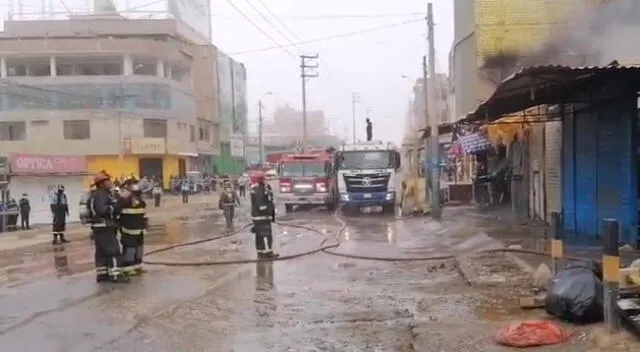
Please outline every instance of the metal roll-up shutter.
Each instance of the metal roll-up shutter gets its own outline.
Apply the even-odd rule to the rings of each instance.
[[[551,212],[562,212],[562,198],[561,194],[562,186],[562,121],[545,122],[544,131],[544,182],[546,210],[546,220],[549,221]]]
[[[575,142],[575,131],[574,118],[572,114],[567,114],[562,121],[562,161],[561,184],[562,205],[561,209],[563,228],[568,234],[572,234],[576,231],[575,212],[575,152],[574,144]]]
[[[544,170],[545,166],[544,159],[544,124],[538,123],[534,123],[529,134],[529,159],[530,163],[529,172],[529,214],[531,218],[545,220],[544,195]]]
[[[598,232],[597,205],[598,201],[597,188],[597,166],[598,150],[597,139],[598,135],[597,130],[596,115],[589,112],[575,113],[575,171],[574,175],[575,183],[575,219],[576,229],[575,234],[582,238],[591,238],[596,237]]]
[[[620,240],[625,243],[635,243],[636,239],[637,207],[635,180],[636,175],[635,156],[633,148],[633,130],[635,118],[628,112],[634,110],[623,104],[608,105],[598,112],[597,124],[598,132],[597,142],[598,150],[597,168],[598,172],[597,189],[598,213],[596,218],[599,225],[603,219],[610,218],[618,220],[620,231]]]

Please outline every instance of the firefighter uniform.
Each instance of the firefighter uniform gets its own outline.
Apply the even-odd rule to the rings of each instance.
[[[120,246],[117,239],[117,231],[118,227],[116,221],[120,211],[117,201],[112,198],[110,190],[111,184],[110,176],[105,172],[100,172],[94,178],[94,183],[96,190],[92,192],[87,203],[89,215],[89,221],[92,231],[91,236],[94,242],[96,274],[97,274],[97,282],[128,282],[128,279],[122,274],[121,267],[121,257]]]
[[[251,203],[251,212],[253,224],[252,231],[255,235],[255,247],[259,258],[273,258],[279,256],[272,250],[273,240],[272,227],[271,223],[275,221],[275,206],[273,200],[273,194],[269,185],[264,184],[264,177],[259,177],[256,185],[252,187],[250,195]]]
[[[233,225],[233,220],[235,213],[235,209],[236,205],[240,205],[239,197],[234,189],[229,185],[225,185],[225,188],[223,192],[220,196],[218,204],[219,209],[223,210],[225,217],[227,226],[230,227]]]
[[[143,272],[142,263],[143,256],[144,234],[147,228],[146,203],[141,199],[141,195],[135,188],[137,185],[132,186],[132,194],[127,197],[120,200],[122,210],[120,214],[119,221],[123,254],[123,269],[126,274],[133,275],[139,274]]]

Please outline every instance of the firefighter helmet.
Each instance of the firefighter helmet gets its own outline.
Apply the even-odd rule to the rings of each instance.
[[[97,185],[100,183],[111,179],[111,176],[104,170],[102,170],[95,175],[94,176],[93,181],[93,185]]]

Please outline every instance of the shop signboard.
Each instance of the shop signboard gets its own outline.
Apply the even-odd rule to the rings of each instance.
[[[231,155],[233,157],[241,158],[244,157],[244,139],[243,135],[239,134],[232,134],[230,139],[230,143]]]
[[[31,154],[17,153],[10,156],[10,170],[12,174],[31,175],[69,174],[86,174],[88,166],[85,156],[65,156],[51,155]]]
[[[168,0],[167,4],[169,13],[190,27],[205,39],[205,43],[209,43],[211,39],[211,10],[210,1],[206,0]]]
[[[123,147],[125,154],[148,155],[162,155],[166,154],[166,144],[164,138],[125,138],[123,141]]]

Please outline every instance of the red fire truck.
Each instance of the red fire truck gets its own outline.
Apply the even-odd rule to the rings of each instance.
[[[326,206],[332,208],[332,204],[329,192],[330,187],[329,183],[333,157],[331,153],[327,152],[321,153],[290,154],[282,157],[279,163],[278,171],[279,181],[279,190],[278,201],[285,204],[286,212],[291,212],[296,205],[315,205]]]

